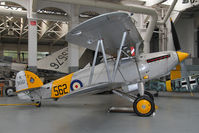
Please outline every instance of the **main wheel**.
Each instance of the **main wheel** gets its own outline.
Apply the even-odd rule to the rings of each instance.
[[[144,90],[144,94],[150,98],[154,101],[154,97],[153,94],[149,93],[151,92],[145,91]],[[138,97],[140,97],[140,94],[137,94]]]
[[[147,96],[141,96],[139,97],[134,101],[133,106],[134,112],[139,116],[143,117],[147,117],[151,115],[152,115],[155,110],[155,105],[153,100]]]

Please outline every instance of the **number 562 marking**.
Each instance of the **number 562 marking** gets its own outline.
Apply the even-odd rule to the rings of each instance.
[[[65,84],[61,85],[55,86],[54,85],[53,90],[55,94],[55,96],[61,96],[68,93],[67,89],[67,85]]]

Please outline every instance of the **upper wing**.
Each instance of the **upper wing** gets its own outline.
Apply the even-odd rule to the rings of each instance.
[[[113,56],[117,55],[117,50],[119,49],[123,34],[126,30],[128,33],[124,47],[125,46],[129,47],[134,46],[135,48],[135,44],[140,43],[143,41],[134,24],[131,19],[131,18],[128,13],[124,12],[111,12],[113,13],[109,13],[98,16],[88,20],[79,25],[69,32],[66,36],[66,40],[70,43],[76,44],[89,49],[94,50],[96,49],[97,41],[101,39],[103,39],[106,54],[113,55]]]

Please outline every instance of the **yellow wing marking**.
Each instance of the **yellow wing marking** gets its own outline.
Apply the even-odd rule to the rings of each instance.
[[[73,74],[74,73],[70,74],[54,81],[53,80],[51,95],[52,98],[59,98],[69,93],[70,91],[70,85]]]

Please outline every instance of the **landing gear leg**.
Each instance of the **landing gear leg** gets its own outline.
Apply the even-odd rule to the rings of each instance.
[[[138,91],[141,97],[142,96],[144,95],[144,83],[143,82],[139,82],[138,85]]]
[[[145,117],[152,115],[155,110],[155,107],[154,98],[152,94],[146,91],[144,91],[144,84],[145,83],[142,82],[138,83],[138,87],[139,87],[138,91],[139,93],[133,104],[133,107],[134,111],[138,116]]]
[[[153,94],[149,93],[151,92],[145,91],[144,90],[144,95],[148,96],[150,98],[154,101],[154,97]],[[137,97],[140,97],[140,94],[138,92]]]
[[[155,110],[155,104],[153,100],[148,96],[147,95],[139,96],[140,97],[132,95],[131,95],[127,93],[117,90],[113,90],[113,93],[117,94],[117,95],[122,97],[133,103],[133,109],[135,113],[139,116],[143,117],[147,117],[153,114]],[[113,107],[108,110],[111,112],[129,112],[131,111],[130,108],[126,109],[128,108],[123,109],[125,108],[120,109],[122,108],[115,108]]]

